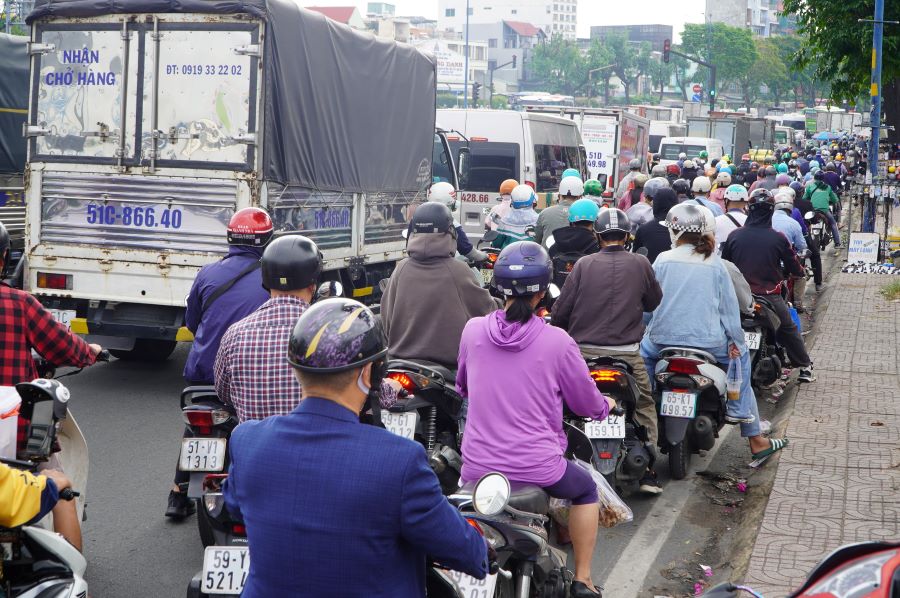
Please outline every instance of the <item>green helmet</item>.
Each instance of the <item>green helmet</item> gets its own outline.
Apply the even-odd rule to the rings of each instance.
[[[708,152],[704,150],[699,153],[698,157],[704,159],[704,160],[708,158]]]
[[[782,162],[776,165],[776,169],[779,174],[786,174],[788,171],[788,166],[786,163]]]
[[[601,181],[594,179],[590,179],[584,182],[584,195],[591,196],[600,197],[605,189],[604,185]]]
[[[591,199],[583,199],[573,202],[568,211],[568,220],[570,223],[583,222],[595,222],[599,213],[599,207],[595,201]]]

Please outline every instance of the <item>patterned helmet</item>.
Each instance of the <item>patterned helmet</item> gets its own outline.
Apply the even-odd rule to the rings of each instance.
[[[716,182],[720,187],[727,186],[731,184],[732,180],[731,173],[722,171],[718,173],[716,177]]]
[[[287,359],[292,366],[298,370],[326,374],[347,371],[384,358],[387,353],[387,339],[380,322],[369,308],[354,300],[345,298],[330,298],[315,303],[300,316],[290,335]]]
[[[774,210],[774,205],[775,201],[772,192],[764,188],[758,188],[750,194],[748,201],[749,209],[754,210],[762,209],[771,211]]]
[[[675,206],[669,211],[663,224],[668,228],[673,245],[677,242],[684,233],[714,234],[716,229],[715,217],[711,211],[704,206],[687,203],[683,203]]]
[[[631,230],[631,223],[627,215],[624,211],[614,208],[601,211],[594,224],[594,229],[601,237],[609,233],[623,233],[628,234]]]
[[[506,246],[499,255],[495,263],[493,271],[493,279],[495,287],[506,297],[527,296],[541,292],[548,287],[552,276],[552,261],[547,251],[540,245],[531,241],[519,241]]]

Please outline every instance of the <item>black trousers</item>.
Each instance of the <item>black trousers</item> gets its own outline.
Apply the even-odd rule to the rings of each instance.
[[[817,243],[814,242],[810,234],[807,233],[804,238],[811,253],[810,256],[810,260],[813,271],[814,284],[821,286],[823,279],[822,263],[820,249]]]
[[[799,330],[791,317],[787,304],[780,294],[774,294],[765,296],[771,303],[776,313],[781,321],[781,325],[777,332],[779,341],[784,347],[793,366],[798,367],[807,367],[811,364],[811,360],[806,349],[805,344]]]

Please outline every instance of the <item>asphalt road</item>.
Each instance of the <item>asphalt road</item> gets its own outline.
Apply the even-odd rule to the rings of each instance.
[[[98,598],[182,597],[190,579],[202,566],[202,550],[197,531],[195,517],[176,525],[163,517],[182,430],[178,397],[183,385],[181,374],[188,347],[182,345],[165,364],[140,364],[115,360],[86,369],[81,374],[62,379],[72,392],[70,407],[85,435],[90,451],[90,476],[87,491],[87,520],[84,525],[85,548],[89,566],[87,575],[92,597]],[[634,495],[626,498],[636,517],[633,523],[602,531],[594,561],[594,579],[602,584],[616,571],[635,569],[628,561],[636,555],[645,571],[660,570],[670,556],[669,537],[684,535],[673,531],[672,522],[682,520],[681,511],[699,483],[693,473],[684,481],[668,482],[664,458],[658,469],[667,491],[659,498]],[[612,595],[637,594],[638,589],[626,578]],[[692,471],[704,469],[708,460],[695,457]]]

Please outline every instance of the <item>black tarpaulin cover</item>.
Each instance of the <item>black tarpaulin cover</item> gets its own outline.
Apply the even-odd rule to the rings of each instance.
[[[26,144],[23,134],[22,127],[26,120],[28,104],[29,64],[27,49],[28,37],[0,34],[0,173],[23,173],[26,159]]]
[[[284,0],[37,0],[28,21],[50,17],[84,17],[128,13],[178,13],[245,14],[266,20],[266,33],[263,51],[264,83],[263,177],[269,181],[324,191],[383,192],[419,191],[429,183],[435,117],[436,71],[433,59],[410,46],[383,39],[350,28]]]

